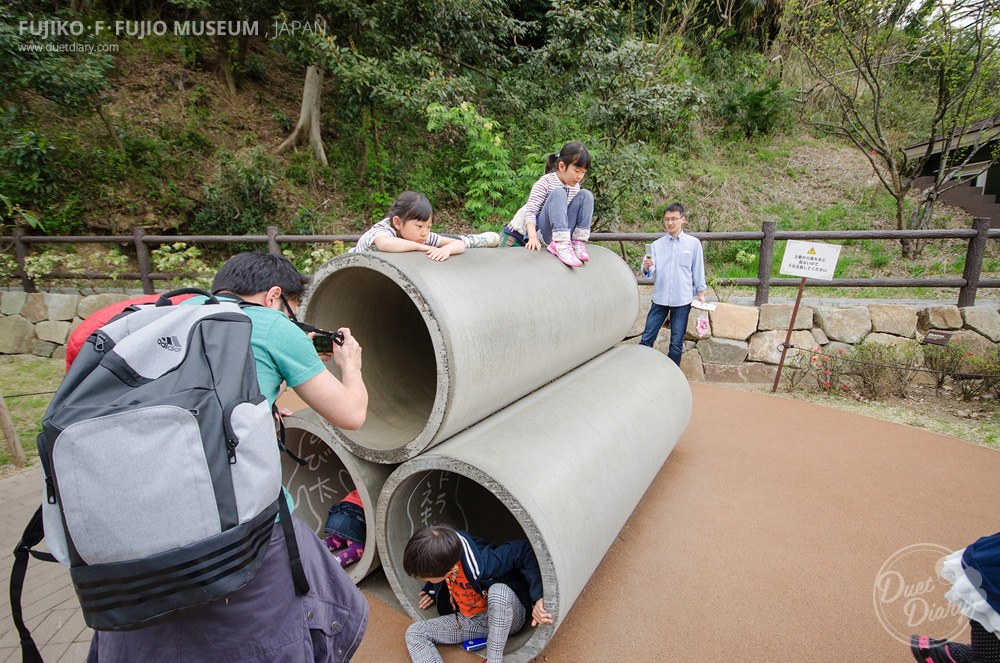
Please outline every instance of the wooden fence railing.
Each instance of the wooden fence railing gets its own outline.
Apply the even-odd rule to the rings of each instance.
[[[1000,288],[1000,274],[982,278],[982,266],[988,239],[1000,239],[1000,229],[991,230],[989,218],[973,219],[972,229],[930,230],[812,231],[777,231],[775,221],[765,221],[760,231],[734,232],[690,233],[704,242],[746,240],[759,242],[758,276],[754,278],[719,279],[722,284],[755,287],[755,305],[767,304],[770,286],[799,286],[800,278],[773,278],[771,274],[775,242],[785,240],[805,240],[828,241],[844,240],[963,239],[968,241],[964,271],[961,278],[872,278],[834,279],[830,281],[806,280],[806,287],[826,286],[850,288],[875,287],[899,288],[920,287],[959,288],[958,306],[972,306],[975,302],[977,290],[981,288]],[[36,287],[25,271],[27,248],[30,244],[89,243],[132,244],[135,250],[140,272],[111,275],[100,273],[68,274],[46,274],[46,278],[114,279],[140,281],[146,294],[153,294],[156,280],[170,280],[184,275],[153,272],[151,267],[150,246],[180,242],[204,244],[227,244],[250,243],[266,244],[270,253],[280,254],[282,244],[356,242],[361,235],[281,235],[276,226],[268,226],[266,235],[224,236],[194,235],[147,235],[144,229],[136,228],[130,236],[31,236],[16,227],[12,237],[24,292],[34,292]],[[591,241],[619,242],[624,256],[623,242],[651,242],[666,233],[593,233]],[[650,280],[638,277],[638,284],[650,284]]]

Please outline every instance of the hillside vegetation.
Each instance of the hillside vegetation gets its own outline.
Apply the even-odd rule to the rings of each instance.
[[[885,143],[863,151],[856,137],[829,130],[846,116],[833,84],[809,61],[809,43],[836,44],[836,32],[822,33],[822,17],[806,16],[806,9],[769,2],[633,2],[548,0],[374,3],[327,0],[297,4],[294,14],[264,0],[244,5],[219,0],[126,2],[74,1],[69,8],[55,3],[0,2],[0,210],[8,233],[14,225],[45,234],[128,234],[137,225],[160,234],[259,234],[271,223],[290,233],[359,233],[380,217],[397,192],[412,188],[429,196],[438,230],[498,230],[522,203],[548,155],[570,140],[584,140],[595,160],[584,182],[596,195],[595,230],[658,231],[662,206],[677,199],[690,209],[688,230],[759,230],[762,220],[777,219],[780,229],[895,228],[927,206],[915,191],[891,191],[879,181],[892,171],[880,151],[891,157],[926,134],[945,88],[937,85],[935,59],[942,60],[941,8],[932,1],[891,16],[879,1],[833,3],[905,29],[924,54],[893,74],[894,96],[884,102]],[[884,242],[857,242],[844,254],[842,273],[860,276],[961,274],[964,243],[939,242],[898,262],[900,247]],[[32,250],[35,273],[96,264],[125,272],[133,263],[127,249],[61,248]],[[128,34],[128,21],[190,22],[206,20],[258,22],[258,34],[223,37]],[[975,83],[964,111],[970,118],[997,99],[996,52],[972,73],[968,54],[950,63],[954,77]],[[730,242],[708,245],[713,278],[756,275],[755,244]],[[197,270],[221,256],[171,247],[156,257],[178,270]],[[965,214],[936,205],[922,227],[968,226]],[[42,36],[27,28],[45,22],[81,23],[82,35]],[[27,52],[25,44],[88,44],[95,53]],[[1000,272],[1000,253],[992,246],[983,271]],[[861,87],[855,96],[861,116],[874,112]],[[11,244],[5,244],[1,267],[12,272]],[[628,247],[628,257],[637,262],[641,247]],[[983,41],[982,34],[969,32],[966,43]],[[299,257],[301,267],[323,256]]]

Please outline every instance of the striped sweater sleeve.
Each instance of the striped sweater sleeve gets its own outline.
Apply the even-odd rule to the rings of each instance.
[[[526,206],[524,217],[525,224],[533,224],[537,225],[537,214],[541,211],[546,199],[556,185],[551,181],[557,178],[551,173],[541,177],[532,187]]]

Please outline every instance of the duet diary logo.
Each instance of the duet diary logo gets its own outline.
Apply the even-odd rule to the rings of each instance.
[[[883,628],[891,635],[904,644],[908,645],[912,634],[926,635],[938,639],[952,639],[960,635],[968,622],[955,605],[948,601],[944,596],[950,585],[940,578],[944,558],[953,551],[938,544],[920,543],[902,548],[889,557],[879,570],[873,586],[873,597],[876,614]]]

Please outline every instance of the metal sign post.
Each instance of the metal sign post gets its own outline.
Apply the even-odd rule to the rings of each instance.
[[[789,240],[786,245],[781,267],[779,273],[783,275],[800,276],[801,280],[784,342],[781,345],[781,355],[772,388],[772,393],[776,392],[778,386],[794,326],[807,278],[832,281],[840,251],[842,246],[819,243]]]

